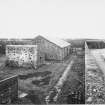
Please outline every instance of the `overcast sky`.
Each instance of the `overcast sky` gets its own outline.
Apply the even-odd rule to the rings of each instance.
[[[42,35],[46,35],[63,38],[105,38],[105,0],[0,0],[0,38],[32,38],[39,34]]]

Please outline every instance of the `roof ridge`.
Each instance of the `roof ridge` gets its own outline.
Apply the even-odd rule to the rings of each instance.
[[[71,45],[71,44],[64,40],[59,38],[52,37],[39,35],[36,37],[41,37],[46,39],[51,42],[59,46],[59,47],[63,47],[62,48],[67,46]]]

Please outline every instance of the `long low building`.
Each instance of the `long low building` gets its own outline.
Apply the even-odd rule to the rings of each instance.
[[[45,59],[50,60],[62,60],[67,56],[70,54],[71,46],[71,44],[63,40],[55,38],[46,37],[44,36],[45,37],[38,35],[40,36],[35,37],[32,42],[34,43],[32,44],[39,45],[41,49],[41,50],[45,55]]]
[[[41,65],[44,64],[44,55],[40,50],[37,45],[7,45],[6,48],[7,63],[9,66],[25,67],[34,67],[35,69]]]

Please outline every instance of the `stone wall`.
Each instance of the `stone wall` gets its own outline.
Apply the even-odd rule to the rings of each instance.
[[[37,62],[38,54],[40,57],[40,54],[37,53],[39,53],[38,50],[37,45],[7,45],[6,48],[6,54],[8,61],[7,62],[10,66],[27,67],[33,66],[33,67],[37,68]],[[39,61],[40,63],[40,60]]]

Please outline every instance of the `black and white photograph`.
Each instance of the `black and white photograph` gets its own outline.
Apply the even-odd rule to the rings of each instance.
[[[105,104],[105,0],[0,0],[0,104],[21,105],[25,104],[28,105],[38,105],[63,104],[76,104],[80,105],[89,104]]]

